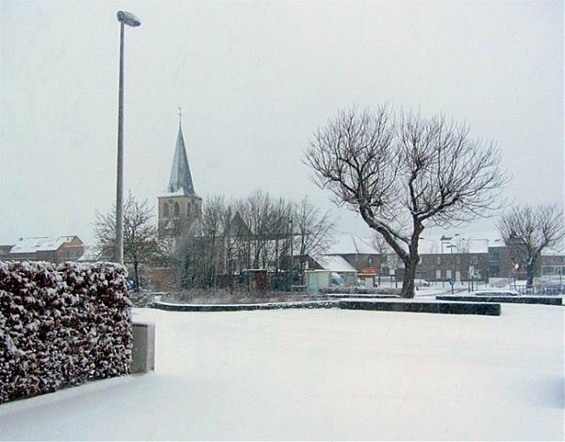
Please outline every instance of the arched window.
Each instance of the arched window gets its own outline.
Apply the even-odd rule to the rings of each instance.
[[[180,210],[178,202],[175,202],[174,205],[174,213],[176,217],[178,217],[180,213]]]
[[[191,205],[190,201],[187,205],[187,217],[190,217],[191,213]]]
[[[164,206],[164,217],[169,217],[169,207],[168,203],[165,203]]]

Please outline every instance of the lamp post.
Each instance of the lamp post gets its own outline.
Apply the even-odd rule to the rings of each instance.
[[[117,18],[120,23],[120,44],[119,67],[119,94],[118,117],[117,163],[117,186],[116,209],[116,238],[114,256],[114,260],[120,264],[123,264],[124,247],[123,246],[123,115],[124,89],[123,85],[124,81],[124,24],[133,27],[137,27],[141,25],[140,20],[134,15],[128,12],[122,11],[117,11]]]

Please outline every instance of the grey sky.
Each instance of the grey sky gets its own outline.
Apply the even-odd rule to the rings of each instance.
[[[374,107],[386,101],[395,106],[418,109],[426,116],[439,112],[470,124],[473,136],[496,140],[502,151],[503,165],[514,178],[505,194],[519,203],[564,203],[563,56],[563,2],[156,2],[103,2],[1,1],[0,243],[11,243],[21,236],[77,234],[85,241],[92,241],[95,211],[108,211],[115,201],[119,27],[116,10],[130,10],[142,20],[142,27],[126,29],[125,158],[125,189],[154,203],[167,186],[178,126],[177,106],[183,107],[183,129],[196,190],[201,197],[223,194],[229,197],[244,197],[257,188],[297,200],[306,195],[323,208],[332,208],[327,193],[316,188],[308,178],[309,171],[299,159],[315,128],[325,124],[338,108],[355,104]],[[339,228],[368,236],[369,230],[353,214],[339,208]],[[475,224],[488,229],[492,222]]]

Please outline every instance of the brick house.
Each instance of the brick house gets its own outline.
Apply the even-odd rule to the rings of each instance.
[[[446,281],[453,280],[457,282],[470,280],[487,281],[489,276],[489,241],[485,239],[464,238],[457,234],[452,237],[443,236],[437,240],[420,239],[419,250],[421,259],[417,271],[417,277],[431,281]]]
[[[37,261],[45,261],[52,262],[57,264],[68,261],[79,261],[85,252],[85,246],[78,236],[61,236],[57,237],[38,237],[20,238],[13,246],[1,246],[0,251],[1,252],[0,259],[5,260],[22,261],[26,260]]]

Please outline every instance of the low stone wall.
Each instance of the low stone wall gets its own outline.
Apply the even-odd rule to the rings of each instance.
[[[438,295],[434,298],[438,300],[453,301],[476,302],[493,303],[510,303],[531,304],[554,305],[563,305],[563,297],[549,296],[476,296],[454,295]]]
[[[432,313],[449,314],[480,315],[500,316],[501,312],[501,304],[487,303],[442,302],[436,301],[427,302],[423,301],[386,301],[364,300],[360,299],[354,300],[349,300],[341,299],[338,306],[342,309],[366,310],[401,312]]]
[[[156,302],[153,308],[172,311],[195,312],[221,312],[284,309],[309,309],[330,308],[376,310],[381,311],[411,312],[432,313],[457,314],[490,315],[498,316],[501,312],[501,304],[486,303],[482,304],[478,303],[451,302],[402,300],[396,301],[392,299],[380,301],[373,299],[342,299],[336,300],[314,301],[304,302],[269,303],[259,304],[208,304],[204,305],[192,304],[177,304]]]
[[[327,300],[324,301],[290,302],[255,304],[175,304],[171,303],[155,302],[154,308],[171,311],[198,312],[242,311],[262,310],[291,309],[337,308],[339,304],[339,300]]]

